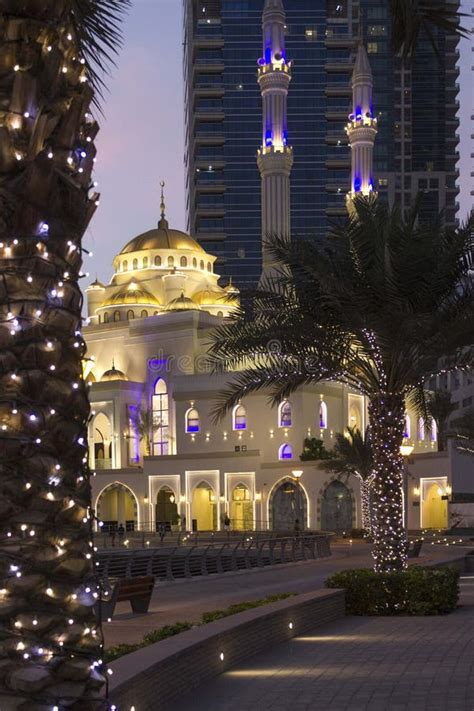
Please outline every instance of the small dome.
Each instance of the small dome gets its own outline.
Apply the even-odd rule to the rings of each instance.
[[[237,302],[235,298],[230,298],[232,294],[223,289],[206,289],[201,291],[200,291],[193,295],[193,301],[201,306],[235,306]]]
[[[160,306],[160,303],[157,298],[142,286],[138,287],[134,282],[132,282],[120,290],[103,302],[102,307],[120,305],[147,305]]]
[[[120,253],[121,255],[144,250],[158,250],[169,249],[183,251],[197,251],[205,254],[203,247],[187,234],[179,230],[169,229],[168,223],[166,219],[162,218],[159,223],[157,229],[153,229],[139,235],[127,243]]]
[[[167,304],[165,308],[166,311],[179,311],[200,310],[200,306],[191,299],[185,296],[184,297],[184,293],[181,293],[181,296],[174,299]]]
[[[236,294],[234,295],[240,294],[240,290],[232,283],[232,278],[230,278],[229,282],[224,288],[225,291],[229,294]]]
[[[226,294],[224,290],[220,289],[204,289],[194,294],[192,298],[194,302],[200,305],[205,306],[210,306],[218,304],[223,302],[226,298]]]
[[[121,371],[115,368],[115,365],[113,364],[111,369],[107,370],[102,376],[100,380],[101,382],[122,381],[128,381],[128,377]]]
[[[96,280],[89,285],[86,290],[100,290],[105,289],[105,285],[96,278]]]

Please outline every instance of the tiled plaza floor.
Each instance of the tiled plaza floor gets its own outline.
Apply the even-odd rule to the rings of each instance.
[[[132,643],[141,641],[144,634],[163,625],[183,621],[198,622],[204,612],[222,608],[242,601],[258,599],[274,593],[289,592],[303,593],[324,587],[324,580],[334,572],[347,568],[371,567],[372,561],[369,545],[362,543],[354,546],[342,545],[333,545],[333,556],[329,558],[247,571],[236,574],[231,573],[196,578],[189,580],[160,584],[154,590],[149,613],[145,615],[132,615],[130,603],[118,603],[112,623],[104,625],[106,648],[123,642]],[[467,549],[447,548],[440,546],[427,546],[422,552],[422,556],[410,562],[422,564],[447,557],[454,558],[464,555]]]
[[[452,615],[437,617],[361,618],[351,617],[318,629],[314,634],[296,638],[226,673],[173,704],[173,711],[352,711],[474,711],[474,577],[461,579],[462,607]]]

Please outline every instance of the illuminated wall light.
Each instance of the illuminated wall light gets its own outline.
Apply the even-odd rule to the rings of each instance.
[[[293,628],[293,622],[289,622],[288,627],[291,631]]]
[[[221,652],[219,656],[220,660],[220,661],[224,661],[225,656],[224,653],[225,652]]]

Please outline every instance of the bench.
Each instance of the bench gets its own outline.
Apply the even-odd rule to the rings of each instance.
[[[412,546],[410,546],[410,542],[407,542],[407,557],[410,558],[415,558],[419,557],[423,543],[423,539],[419,539],[414,541]]]
[[[148,612],[150,602],[154,586],[155,580],[154,576],[141,576],[143,577],[125,578],[119,578],[108,593],[102,593],[101,597],[95,605],[95,612],[97,617],[103,619],[112,619],[117,602],[130,601],[133,612],[137,614]]]

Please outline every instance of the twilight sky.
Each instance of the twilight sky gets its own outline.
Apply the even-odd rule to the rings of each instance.
[[[155,226],[159,216],[159,180],[166,180],[167,215],[172,227],[185,230],[184,177],[184,131],[182,65],[182,0],[134,0],[124,27],[125,42],[110,80],[97,144],[98,152],[95,175],[101,194],[101,203],[88,231],[85,246],[94,251],[94,257],[86,261],[85,270],[91,272],[87,284],[97,276],[107,282],[112,274],[111,261],[128,240],[140,233]],[[465,216],[472,205],[470,172],[472,168],[470,130],[470,116],[473,111],[470,40],[461,42],[461,107],[459,115],[461,119],[460,169],[461,173],[460,217]],[[465,12],[470,13],[470,2],[463,0]],[[469,17],[464,24],[469,25]]]

